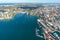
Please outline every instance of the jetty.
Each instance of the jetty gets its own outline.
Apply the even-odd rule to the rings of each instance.
[[[42,28],[42,29],[44,33],[43,32],[44,38],[46,40],[55,40],[56,39],[51,33],[51,32],[55,32],[48,27],[48,26],[43,23],[43,20],[39,19],[37,20],[39,24],[43,25]]]

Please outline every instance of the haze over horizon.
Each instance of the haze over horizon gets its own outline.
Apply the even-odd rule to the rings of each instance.
[[[0,3],[60,3],[60,0],[0,0]]]

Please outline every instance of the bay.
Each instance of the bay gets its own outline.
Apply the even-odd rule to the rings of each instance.
[[[43,39],[36,36],[35,31],[36,27],[38,27],[37,20],[38,17],[36,16],[32,16],[25,14],[17,14],[14,18],[10,20],[6,20],[4,21],[0,20],[0,40],[43,40]]]

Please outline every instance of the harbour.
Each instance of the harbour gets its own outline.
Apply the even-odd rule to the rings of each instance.
[[[2,40],[60,40],[60,10],[59,12],[60,8],[60,4],[16,4],[8,5],[10,4],[6,5],[8,4],[1,6],[0,7],[0,33],[1,37],[0,35],[1,39]]]

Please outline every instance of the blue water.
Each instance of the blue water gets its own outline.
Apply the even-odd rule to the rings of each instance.
[[[35,32],[36,27],[38,27],[37,21],[36,21],[38,17],[34,16],[30,16],[25,14],[17,14],[13,19],[9,20],[1,21],[0,19],[0,40],[44,40],[42,38],[36,37]]]
[[[24,6],[22,7],[17,7],[19,8],[28,9],[33,10],[39,8],[39,6],[37,7],[30,7]]]

